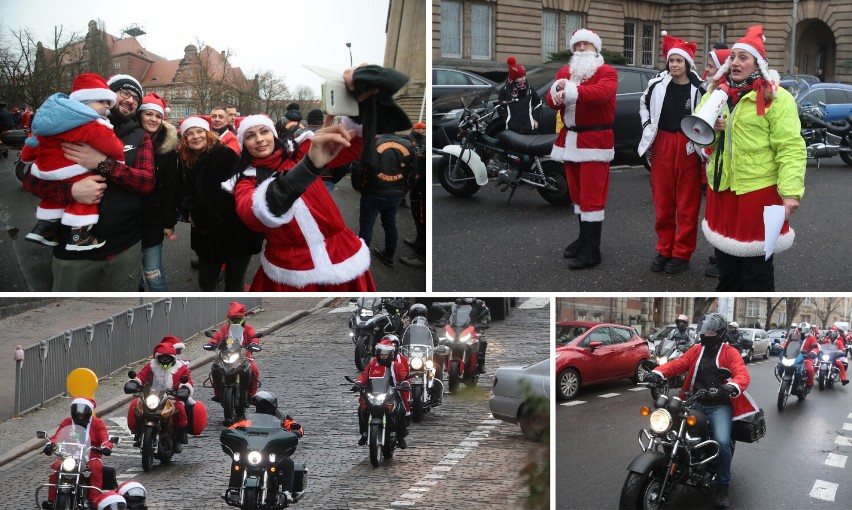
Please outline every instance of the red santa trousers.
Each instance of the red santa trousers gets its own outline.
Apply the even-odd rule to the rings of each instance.
[[[595,161],[585,162],[570,162],[566,161],[564,165],[571,201],[579,208],[582,221],[582,213],[604,211],[609,188],[609,162],[599,162]]]
[[[90,470],[89,485],[95,487],[102,488],[103,482],[102,458],[90,458],[88,462],[88,466]],[[55,486],[58,481],[58,476],[56,472],[61,464],[62,460],[56,460],[50,468],[54,471],[49,477],[49,484],[52,484],[48,488],[48,501],[55,501],[57,491]],[[98,491],[90,490],[88,494],[89,500],[93,501],[101,495]]]
[[[37,219],[50,221],[62,218],[60,223],[73,227],[79,227],[97,224],[99,217],[98,204],[85,204],[75,201],[65,204],[42,200],[39,204],[36,213]],[[95,174],[91,173],[87,173],[54,182],[65,182],[74,183],[87,177]]]
[[[657,236],[656,251],[667,259],[673,257],[688,261],[696,248],[698,228],[698,218],[701,201],[701,161],[696,153],[686,154],[686,146],[690,141],[681,132],[673,133],[659,130],[652,147],[651,178],[652,195],[655,209],[655,229]]]

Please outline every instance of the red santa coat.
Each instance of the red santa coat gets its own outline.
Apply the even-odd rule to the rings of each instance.
[[[569,65],[557,71],[555,82],[545,97],[546,103],[560,114],[564,124],[552,150],[551,156],[555,161],[582,162],[610,162],[614,157],[614,134],[611,127],[614,123],[618,77],[617,70],[603,63],[591,77],[581,82],[571,77]],[[557,86],[564,83],[563,104],[557,106],[553,100]],[[593,126],[610,126],[610,129],[599,129],[585,131],[581,128]],[[577,128],[580,132],[570,129]]]
[[[369,248],[346,225],[336,204],[320,179],[315,180],[283,216],[272,215],[266,200],[267,189],[274,179],[274,175],[258,184],[256,169],[251,167],[242,173],[246,178],[239,179],[234,188],[237,214],[250,229],[265,233],[266,241],[261,258],[261,266],[251,286],[251,291],[292,291],[305,290],[326,291],[333,287],[337,290],[366,291],[375,290],[369,273],[370,259]],[[357,159],[363,142],[358,136],[350,141],[351,145],[343,151],[327,166],[332,169]],[[293,168],[308,152],[313,132],[306,132],[304,139],[299,140],[296,157],[284,163],[283,171]],[[227,181],[222,187],[228,188]]]
[[[243,324],[243,338],[241,344],[243,347],[247,347],[252,343],[260,343],[260,339],[253,338],[257,331],[250,324]],[[210,340],[210,343],[216,345],[222,340],[228,336],[230,325],[229,323],[224,323]],[[253,354],[248,350],[246,354],[249,358]]]
[[[226,130],[219,138],[220,142],[225,145],[229,148],[233,150],[237,155],[241,154],[239,143],[237,136],[230,130]]]
[[[389,368],[393,371],[391,373],[393,384],[398,385],[404,381],[408,375],[408,371],[407,359],[404,363],[395,358],[390,368],[380,364],[376,358],[373,358],[356,381],[365,386],[369,378],[384,378],[385,372]],[[410,413],[410,391],[400,391],[399,393],[405,407],[407,416]]]
[[[745,391],[750,382],[750,376],[740,354],[736,349],[725,343],[720,348],[716,356],[716,366],[730,371],[733,377],[725,382],[734,386],[740,391],[738,396],[732,399],[733,420],[741,420],[757,412],[758,406],[749,394]],[[697,344],[691,348],[679,358],[656,368],[655,372],[667,378],[686,372],[686,377],[681,393],[681,399],[685,392],[693,393],[698,364],[705,349],[703,345]]]
[[[87,445],[91,446],[112,448],[113,444],[109,442],[109,436],[107,428],[102,419],[92,416],[87,430],[88,434],[88,441]],[[66,438],[60,437],[60,432],[75,426],[71,417],[69,416],[62,421],[54,435],[50,437],[50,443],[62,442]],[[101,454],[96,452],[89,452],[88,459],[101,458]]]
[[[145,387],[149,385],[155,390],[171,389],[176,390],[182,386],[189,388],[191,396],[194,391],[193,383],[191,377],[191,373],[187,365],[177,361],[168,370],[164,370],[157,362],[150,362],[143,367],[138,373],[135,380]],[[188,379],[187,383],[180,382],[182,376],[186,375]]]
[[[101,120],[88,123],[56,135],[48,136],[37,136],[38,142],[38,147],[24,146],[21,152],[21,160],[27,163],[34,162],[31,171],[35,177],[45,180],[66,180],[89,174],[90,170],[65,158],[60,143],[86,143],[107,156],[119,162],[124,162],[124,145],[114,133],[111,124],[107,121]]]

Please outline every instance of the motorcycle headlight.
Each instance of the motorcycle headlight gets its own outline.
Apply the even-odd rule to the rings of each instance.
[[[354,332],[350,331],[349,334],[350,337],[354,337]]]
[[[665,356],[661,357],[658,357],[657,364],[659,365],[663,365],[667,363],[668,362],[668,358]]]
[[[249,464],[255,466],[261,463],[262,459],[262,456],[260,452],[256,451],[250,451],[247,457],[247,460]]]
[[[360,313],[361,317],[372,317],[374,314],[375,313],[371,310],[365,310]]]
[[[795,358],[783,358],[781,362],[783,366],[788,367],[794,365],[795,361]]]
[[[447,331],[446,334],[446,339],[450,341],[454,341],[454,333]]]
[[[160,402],[160,398],[156,395],[149,395],[145,400],[146,406],[150,409],[155,409],[159,406]]]
[[[368,401],[372,404],[377,405],[381,404],[384,400],[384,394],[369,394],[367,395]]]
[[[465,343],[469,341],[471,337],[471,334],[469,333],[464,335],[460,338],[460,342]]]
[[[829,361],[830,357],[827,355],[823,355],[821,358],[822,361]]]
[[[664,409],[656,409],[650,416],[650,426],[652,430],[658,434],[662,434],[669,430],[672,424],[672,418],[669,412]]]
[[[77,464],[76,460],[70,457],[66,457],[61,464],[61,469],[66,472],[72,472],[76,470]]]
[[[239,357],[239,353],[231,353],[224,356],[223,357],[224,361],[229,364],[232,363],[236,362]]]
[[[425,365],[427,369],[431,370],[432,369],[434,368],[434,364],[432,360],[427,360]]]
[[[420,358],[414,357],[416,358],[412,358],[410,365],[411,369],[415,370],[419,370],[423,368],[423,360]]]

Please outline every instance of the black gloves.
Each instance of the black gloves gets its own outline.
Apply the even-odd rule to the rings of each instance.
[[[730,384],[723,384],[719,389],[720,392],[729,397],[734,397],[739,394],[739,390],[734,385]]]
[[[352,386],[351,391],[354,392],[359,392],[363,389],[363,385],[360,383],[357,382]]]
[[[50,442],[48,442],[43,449],[44,454],[49,456],[53,454],[54,445]]]
[[[110,456],[112,452],[112,450],[110,448],[106,447],[102,447],[95,450],[105,456]]]
[[[643,382],[649,385],[654,386],[660,385],[663,381],[663,377],[657,373],[653,372],[649,372],[644,378]]]

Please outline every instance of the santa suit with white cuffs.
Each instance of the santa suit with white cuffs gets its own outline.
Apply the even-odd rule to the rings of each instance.
[[[574,62],[582,62],[578,52],[572,58],[572,63],[557,72],[555,82],[544,98],[549,106],[558,111],[563,122],[563,126],[550,155],[554,160],[564,162],[570,195],[580,222],[580,238],[575,243],[584,240],[596,253],[596,262],[582,267],[589,267],[599,262],[600,227],[604,219],[609,182],[609,162],[614,158],[614,135],[613,130],[618,82],[617,70],[604,63],[600,55],[601,41],[597,34],[587,29],[579,29],[571,36],[571,47],[580,42],[588,42],[598,50],[593,60],[586,56],[586,65],[582,76],[577,73],[582,70],[575,66]],[[566,258],[583,257],[582,251],[570,257],[566,248]],[[562,95],[561,101],[556,92],[561,90]]]
[[[182,387],[189,388],[191,397],[194,390],[191,374],[187,365],[177,360],[174,347],[168,344],[160,343],[155,350],[154,359],[143,367],[138,373],[135,379],[141,386],[149,386],[156,391],[161,391],[167,389],[172,389],[176,390]],[[184,427],[188,426],[188,421],[185,404],[175,397],[174,402],[176,410],[176,427]],[[157,355],[170,354],[175,357],[175,362],[168,369],[164,369],[156,360]],[[189,381],[182,383],[181,378],[185,375]],[[135,429],[135,423],[129,423],[131,431]],[[135,413],[129,412],[128,417],[129,422],[131,417]],[[131,404],[131,412],[135,406]]]

